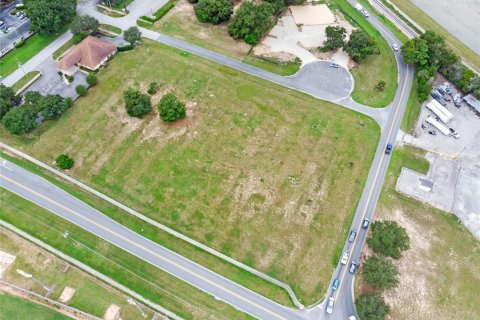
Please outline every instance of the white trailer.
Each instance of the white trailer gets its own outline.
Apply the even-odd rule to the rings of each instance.
[[[447,123],[450,119],[443,113],[438,109],[436,105],[435,105],[431,102],[426,105],[426,108],[430,110],[437,116],[438,116],[443,123]]]
[[[446,115],[449,119],[450,120],[455,116],[448,110],[437,101],[434,98],[431,102],[439,109],[439,111]]]
[[[426,120],[426,122],[430,124],[436,128],[444,134],[444,135],[449,136],[450,134],[450,130],[442,124],[437,121],[437,120],[432,117],[429,116]]]

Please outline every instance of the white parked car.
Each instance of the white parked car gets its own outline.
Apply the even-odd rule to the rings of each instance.
[[[342,265],[346,265],[348,261],[348,253],[349,253],[347,249],[343,254],[341,259],[341,263]]]
[[[334,305],[334,299],[333,297],[329,297],[328,303],[326,311],[328,314],[332,314]]]
[[[349,318],[349,320],[357,320],[355,316],[353,315],[352,314]]]
[[[398,51],[399,49],[398,45],[395,43],[394,44],[393,42],[392,47],[394,51]]]

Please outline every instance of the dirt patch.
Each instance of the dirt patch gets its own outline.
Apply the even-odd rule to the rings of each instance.
[[[294,18],[297,25],[321,25],[323,24],[328,25],[334,23],[335,19],[334,15],[327,5],[323,5],[307,6],[290,6],[289,8]]]

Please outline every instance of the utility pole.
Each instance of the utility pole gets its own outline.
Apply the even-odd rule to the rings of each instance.
[[[144,319],[145,318],[147,317],[147,315],[137,303],[136,301],[131,298],[130,298],[126,301],[130,304],[136,307],[141,313]]]
[[[53,291],[53,287],[51,287],[51,288],[47,286],[39,280],[33,277],[34,276],[22,270],[18,269],[16,269],[17,273],[19,274],[23,277],[28,279],[32,279],[35,282],[42,286],[47,292],[46,296],[51,295],[49,294]]]

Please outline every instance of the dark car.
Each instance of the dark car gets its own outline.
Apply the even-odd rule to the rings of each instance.
[[[348,240],[350,241],[348,242],[353,242],[356,236],[356,232],[353,230],[351,230]]]
[[[335,63],[331,63],[330,66],[330,67],[335,68],[339,68],[339,65]]]
[[[370,221],[368,218],[365,218],[362,224],[362,228],[365,229],[367,229],[369,225]]]
[[[354,274],[356,270],[357,266],[357,262],[353,261],[352,261],[350,266],[349,271],[351,274]]]
[[[389,143],[390,144],[387,144],[385,151],[386,154],[390,154],[393,148],[393,145]]]

